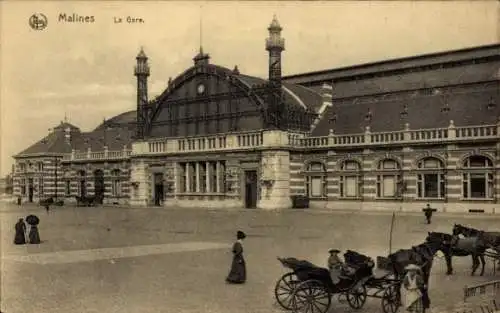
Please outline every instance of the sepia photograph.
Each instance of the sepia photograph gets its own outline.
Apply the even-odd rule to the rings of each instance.
[[[0,9],[0,313],[404,313],[498,313],[500,307],[500,1],[190,1],[25,1],[3,0]]]

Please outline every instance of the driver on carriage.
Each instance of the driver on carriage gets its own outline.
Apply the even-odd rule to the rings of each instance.
[[[340,282],[341,278],[349,278],[343,275],[345,274],[350,275],[353,271],[354,270],[347,265],[342,262],[338,254],[341,251],[337,249],[332,249],[330,250],[329,251],[330,255],[328,259],[328,267],[333,284],[336,284]]]

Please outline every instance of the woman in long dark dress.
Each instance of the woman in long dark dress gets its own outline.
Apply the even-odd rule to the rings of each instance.
[[[15,225],[15,234],[14,243],[17,245],[21,245],[26,243],[26,226],[23,219],[21,217]]]
[[[36,225],[32,225],[30,226],[29,239],[29,243],[32,244],[40,244],[40,238],[38,230],[38,226]]]
[[[245,261],[243,255],[243,251],[242,242],[246,237],[245,233],[241,231],[237,231],[237,241],[233,244],[233,248],[232,250],[233,254],[233,258],[230,272],[226,279],[226,282],[234,284],[240,284],[245,283],[246,279],[246,266]]]

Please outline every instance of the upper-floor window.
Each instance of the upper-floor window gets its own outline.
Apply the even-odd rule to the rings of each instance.
[[[462,194],[464,199],[491,199],[494,195],[494,179],[493,162],[487,157],[479,155],[474,155],[465,159],[462,165],[463,169],[462,184]]]
[[[445,197],[446,193],[445,182],[446,184],[445,170],[445,166],[443,162],[439,159],[434,157],[427,157],[420,160],[417,164],[417,198],[429,198],[440,199]]]

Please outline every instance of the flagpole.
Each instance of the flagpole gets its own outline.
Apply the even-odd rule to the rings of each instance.
[[[394,224],[395,218],[395,212],[393,212],[391,220],[391,224],[389,238],[389,251],[388,255],[390,255],[392,252],[392,236]]]

